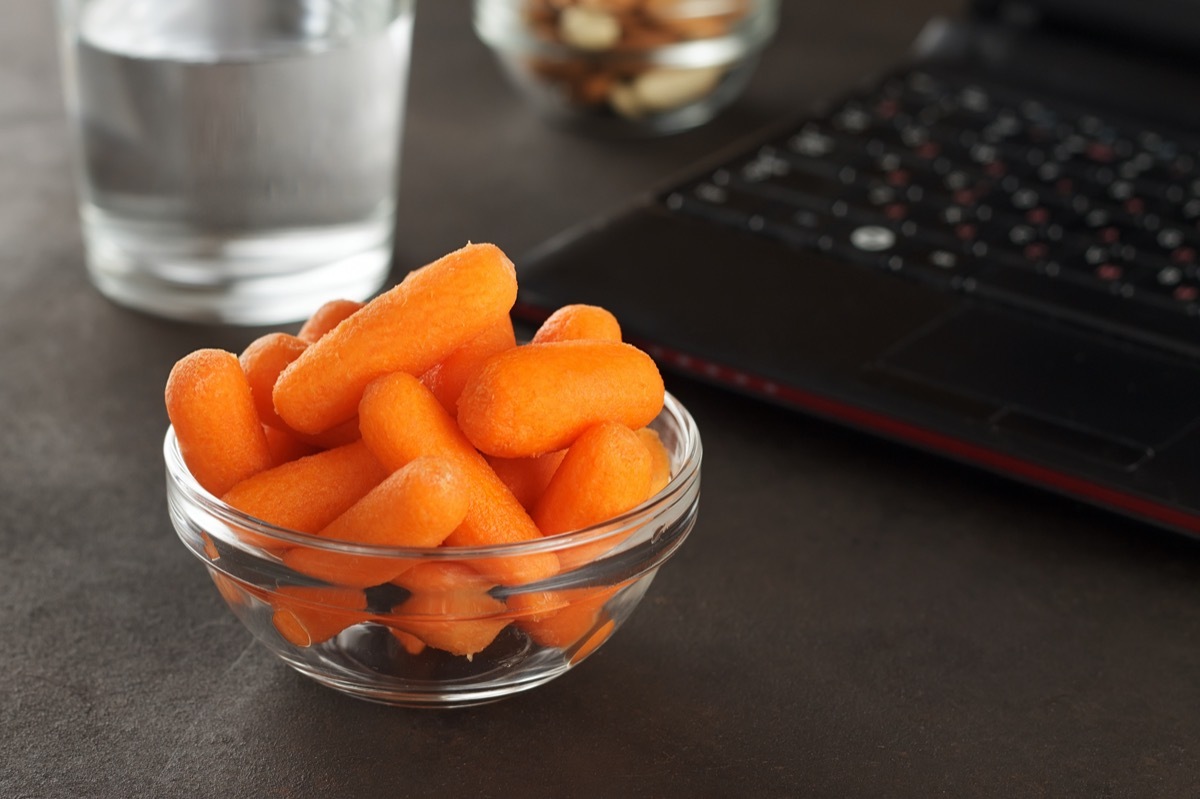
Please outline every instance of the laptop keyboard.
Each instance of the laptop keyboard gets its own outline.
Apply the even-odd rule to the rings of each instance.
[[[1195,355],[1200,340],[1200,142],[1128,124],[982,82],[925,70],[888,78],[871,92],[852,97],[831,111],[728,162],[662,196],[667,209],[938,286],[1069,319]]]

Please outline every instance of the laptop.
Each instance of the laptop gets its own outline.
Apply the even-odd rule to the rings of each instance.
[[[1200,59],[1200,3],[1195,0],[980,0],[960,22],[935,21],[923,32],[909,62],[712,159],[611,216],[588,222],[545,243],[521,260],[518,314],[533,323],[566,302],[600,304],[618,315],[629,340],[646,348],[664,368],[945,456],[1176,531],[1200,536]]]

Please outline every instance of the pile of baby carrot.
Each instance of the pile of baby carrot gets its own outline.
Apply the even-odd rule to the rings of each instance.
[[[164,397],[182,457],[199,485],[231,506],[269,524],[329,540],[398,547],[477,547],[528,541],[604,522],[643,503],[670,480],[670,460],[656,434],[646,426],[660,413],[664,399],[663,380],[650,357],[622,340],[618,321],[604,308],[568,305],[550,316],[526,345],[517,346],[509,314],[518,293],[514,264],[493,244],[470,244],[408,275],[400,284],[366,304],[343,300],[326,304],[295,335],[272,333],[253,341],[239,357],[221,350],[201,349],[180,359],[168,378]],[[294,645],[316,644],[363,620],[384,623],[411,654],[427,646],[468,657],[482,650],[511,622],[543,646],[592,648],[612,629],[602,618],[602,606],[621,586],[528,594],[513,591],[506,603],[493,595],[495,585],[520,586],[575,568],[616,545],[611,539],[560,551],[459,560],[387,558],[299,545],[242,529],[241,538],[299,573],[321,580],[323,586],[282,586],[268,592],[212,572],[226,600],[243,602],[249,594],[272,604],[275,629]],[[391,583],[407,590],[406,598],[388,613],[370,611],[364,589]]]

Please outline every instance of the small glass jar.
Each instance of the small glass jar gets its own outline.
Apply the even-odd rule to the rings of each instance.
[[[587,131],[610,134],[670,134],[704,124],[741,94],[755,69],[760,53],[774,35],[778,21],[778,0],[475,0],[475,28],[479,38],[492,48],[512,80],[548,119]]]

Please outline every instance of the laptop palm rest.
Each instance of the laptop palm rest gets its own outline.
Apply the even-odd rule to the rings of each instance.
[[[1197,418],[1196,396],[1200,396],[1200,368],[1185,362],[1151,355],[1141,348],[1078,333],[1066,327],[971,304],[899,344],[865,367],[869,381],[886,383],[891,391],[977,417],[1000,437],[1012,436],[1130,469],[1141,465],[1181,435]]]

